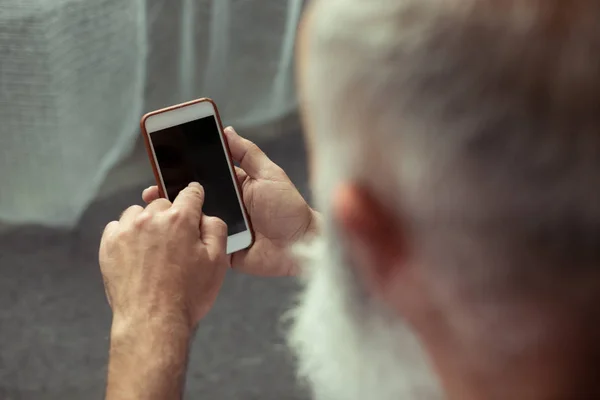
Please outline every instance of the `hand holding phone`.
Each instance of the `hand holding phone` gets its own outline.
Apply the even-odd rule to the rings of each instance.
[[[251,221],[255,242],[250,248],[234,253],[231,258],[231,266],[241,272],[262,276],[279,276],[294,275],[299,272],[299,265],[288,249],[297,242],[310,240],[320,232],[321,216],[311,208],[282,169],[272,161],[268,157],[256,144],[238,135],[232,127],[227,127],[224,131],[233,160],[241,165],[235,169],[242,192],[242,197]],[[143,191],[142,198],[148,205],[160,197],[158,186],[152,186]]]
[[[172,201],[191,182],[199,182],[205,190],[204,214],[222,219],[228,225],[227,255],[252,246],[254,239],[247,213],[242,200],[239,186],[227,144],[223,136],[223,129],[216,105],[212,100],[204,98],[149,113],[142,118],[141,126],[147,149],[159,190],[160,196]]]

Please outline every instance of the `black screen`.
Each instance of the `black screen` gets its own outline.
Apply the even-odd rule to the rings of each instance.
[[[228,225],[228,235],[232,235],[246,230],[242,212],[237,198],[233,180],[229,168],[227,156],[222,144],[215,117],[211,116],[151,133],[151,138],[157,160],[163,179],[169,200],[173,201],[181,190],[185,188],[191,181],[199,182],[205,189],[205,199],[203,211],[206,215],[219,217]]]

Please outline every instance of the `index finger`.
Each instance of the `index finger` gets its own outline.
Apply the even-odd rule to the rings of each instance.
[[[205,195],[203,187],[198,182],[191,182],[186,188],[181,191],[173,202],[172,209],[178,210],[191,216],[199,222],[202,216],[202,208],[204,201]]]

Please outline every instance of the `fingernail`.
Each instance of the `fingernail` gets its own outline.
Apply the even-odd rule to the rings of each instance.
[[[192,182],[187,186],[192,187],[194,187],[200,189],[202,189],[202,186],[197,182]]]
[[[229,136],[235,135],[236,133],[236,132],[233,127],[229,126],[225,128],[224,132]]]

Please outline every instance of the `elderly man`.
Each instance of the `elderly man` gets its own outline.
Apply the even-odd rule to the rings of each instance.
[[[254,145],[227,128],[227,136],[234,158],[240,162],[243,193],[256,233],[256,245],[229,258],[224,255],[226,230],[222,221],[202,214],[203,189],[193,182],[172,203],[158,197],[155,187],[143,193],[149,206],[128,208],[120,220],[107,225],[100,251],[100,261],[113,313],[107,398],[172,399],[182,395],[188,348],[195,327],[211,307],[230,264],[243,272],[272,276],[303,273],[307,284],[290,333],[290,344],[298,359],[300,376],[311,384],[315,399],[337,400],[370,399],[544,400],[600,398],[600,331],[600,2],[589,0],[315,0],[304,19],[299,42],[299,86],[311,163],[312,184],[321,215],[309,208],[284,173]],[[287,249],[301,246],[293,257]]]

